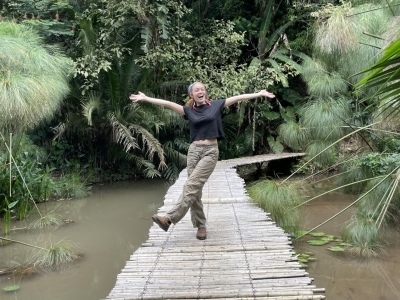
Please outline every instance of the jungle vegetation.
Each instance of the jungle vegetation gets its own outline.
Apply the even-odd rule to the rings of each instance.
[[[245,0],[157,0],[106,0],[8,0],[0,2],[0,105],[5,116],[0,121],[0,207],[6,222],[13,217],[24,219],[37,201],[46,201],[54,197],[82,196],[86,192],[84,183],[142,178],[162,177],[173,180],[185,166],[185,154],[188,147],[188,128],[183,118],[168,110],[151,105],[130,103],[128,96],[141,90],[147,94],[184,104],[187,99],[186,87],[193,81],[201,81],[205,83],[212,99],[268,88],[278,96],[272,102],[261,99],[239,103],[225,112],[224,122],[226,139],[220,143],[220,159],[226,159],[255,154],[288,151],[305,151],[307,155],[301,168],[295,171],[312,174],[302,181],[309,183],[331,174],[343,191],[361,195],[357,202],[358,214],[345,226],[343,234],[355,253],[372,253],[379,248],[375,233],[398,220],[400,200],[397,188],[400,144],[397,139],[399,124],[397,109],[398,94],[399,24],[400,3],[377,0],[332,1],[328,0],[297,1]],[[267,179],[265,183],[259,183],[253,198],[267,209],[281,211],[282,226],[296,231],[298,216],[287,219],[287,211],[311,199],[290,180]],[[276,207],[277,202],[286,196],[288,208]],[[268,199],[277,199],[269,204],[264,201]]]

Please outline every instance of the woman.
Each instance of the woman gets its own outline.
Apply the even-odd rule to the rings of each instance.
[[[202,240],[206,239],[206,220],[201,199],[203,186],[215,168],[218,158],[218,140],[224,139],[224,134],[222,126],[222,118],[223,108],[227,107],[240,101],[253,99],[259,97],[275,98],[274,94],[264,90],[257,93],[245,94],[235,96],[224,99],[209,101],[205,86],[200,82],[195,82],[189,86],[188,91],[190,98],[185,107],[176,103],[160,99],[151,98],[140,92],[136,95],[132,94],[129,99],[134,102],[143,101],[169,108],[182,115],[188,120],[190,132],[190,145],[187,157],[187,166],[188,178],[184,186],[183,191],[179,199],[171,210],[164,216],[155,215],[151,218],[165,231],[168,231],[171,223],[176,224],[182,219],[190,208],[191,214],[191,218],[194,228],[198,228],[196,238]]]

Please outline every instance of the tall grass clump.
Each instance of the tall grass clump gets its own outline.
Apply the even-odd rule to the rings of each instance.
[[[303,69],[302,76],[306,79],[307,83],[307,89],[310,95],[314,97],[321,97],[321,98],[334,96],[336,94],[342,94],[346,92],[348,88],[348,84],[346,80],[338,73],[327,63],[317,58],[312,59],[306,59],[303,64]],[[324,58],[325,60],[328,58]]]
[[[342,230],[341,235],[343,239],[348,245],[345,251],[355,256],[364,257],[377,256],[379,251],[381,250],[381,244],[379,240],[379,236],[378,229],[375,222],[374,218],[370,215],[366,214],[355,214],[347,223]]]
[[[28,266],[39,267],[58,267],[62,265],[70,263],[80,258],[81,256],[77,249],[76,244],[72,242],[67,240],[63,240],[56,242],[51,242],[49,248],[47,245],[39,246],[8,238],[0,237],[0,240],[18,244],[32,248],[34,251],[28,264]]]
[[[28,227],[30,229],[40,229],[48,227],[57,227],[64,224],[64,221],[61,216],[50,213],[32,222],[31,223]]]
[[[63,240],[58,242],[54,242],[44,251],[37,251],[33,254],[32,259],[32,264],[36,267],[58,267],[62,265],[70,263],[80,258],[80,255],[74,243],[70,241]]]
[[[324,9],[319,12],[320,20],[318,30],[316,31],[315,42],[315,47],[319,49],[322,52],[330,54],[342,54],[357,47],[358,43],[357,36],[355,33],[355,29],[357,25],[354,19],[348,18],[347,15],[350,9],[350,4],[345,4],[340,6],[336,6],[326,5]]]
[[[291,209],[293,208],[301,203],[303,198],[300,192],[300,185],[295,182],[288,182],[284,184],[279,184],[278,182],[271,180],[262,180],[249,185],[248,192],[253,201],[258,204],[261,208],[270,213],[273,220],[288,233],[293,233],[299,230],[301,223],[301,209]]]
[[[278,132],[284,143],[294,150],[300,150],[300,151],[304,150],[307,144],[310,140],[309,130],[302,125],[300,121],[297,123],[293,121],[288,121],[290,122],[282,123],[278,128]]]
[[[58,47],[46,45],[42,39],[32,28],[11,22],[0,22],[0,65],[5,76],[0,76],[0,110],[2,114],[0,121],[0,130],[4,129],[8,132],[19,132],[37,125],[45,119],[51,118],[60,106],[69,91],[69,77],[72,72],[73,64],[72,60],[63,55]]]

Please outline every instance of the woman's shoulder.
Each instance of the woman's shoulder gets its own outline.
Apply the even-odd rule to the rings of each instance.
[[[214,104],[214,103],[217,104],[224,104],[226,100],[227,99],[214,99],[216,100],[212,100],[211,103]]]

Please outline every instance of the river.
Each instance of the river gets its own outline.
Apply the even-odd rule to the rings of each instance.
[[[5,292],[0,289],[0,300],[96,300],[103,299],[108,295],[115,283],[117,275],[124,266],[129,257],[141,244],[147,240],[148,232],[152,224],[151,216],[157,211],[157,207],[162,205],[164,196],[168,188],[166,181],[160,180],[145,180],[147,181],[127,182],[94,186],[92,194],[84,199],[69,200],[56,202],[50,202],[40,206],[41,211],[53,211],[74,222],[55,229],[26,231],[17,231],[11,234],[9,238],[41,246],[51,240],[57,241],[67,239],[77,243],[77,248],[84,255],[81,259],[70,266],[60,271],[50,271],[28,278],[23,279],[6,276],[0,276],[0,288],[17,283],[21,288],[15,292]],[[0,267],[21,264],[27,259],[33,250],[25,246],[13,244],[1,247],[0,252]],[[36,216],[30,216],[31,221]],[[22,227],[21,223],[16,227]]]
[[[69,200],[47,203],[39,207],[43,211],[53,211],[75,222],[54,229],[26,231],[20,230],[11,234],[10,238],[38,245],[44,245],[50,240],[68,239],[76,243],[83,254],[83,258],[62,270],[43,272],[30,278],[23,278],[0,275],[0,288],[13,284],[21,285],[17,292],[5,292],[0,289],[0,300],[96,300],[103,299],[108,295],[115,283],[117,276],[131,255],[147,238],[149,229],[152,224],[151,217],[162,203],[169,185],[164,180],[145,180],[147,181],[127,182],[94,186],[92,194],[84,199]],[[349,257],[341,253],[334,253],[327,250],[328,246],[311,246],[306,243],[306,238],[295,244],[295,250],[299,252],[312,251],[318,260],[309,263],[308,271],[316,286],[326,288],[326,299],[335,300],[391,300],[400,299],[400,269],[398,265],[400,258],[400,234],[393,232],[386,241],[385,252],[380,257],[367,260],[362,260]],[[312,202],[306,206],[306,227],[311,228],[331,216],[354,200],[353,196],[335,193]],[[32,249],[16,244],[0,247],[0,267],[15,265],[24,262],[31,253]],[[317,230],[338,236],[342,225],[349,217],[353,210],[349,210]],[[16,227],[23,227],[25,223],[18,223]],[[36,216],[32,215],[31,220]]]

